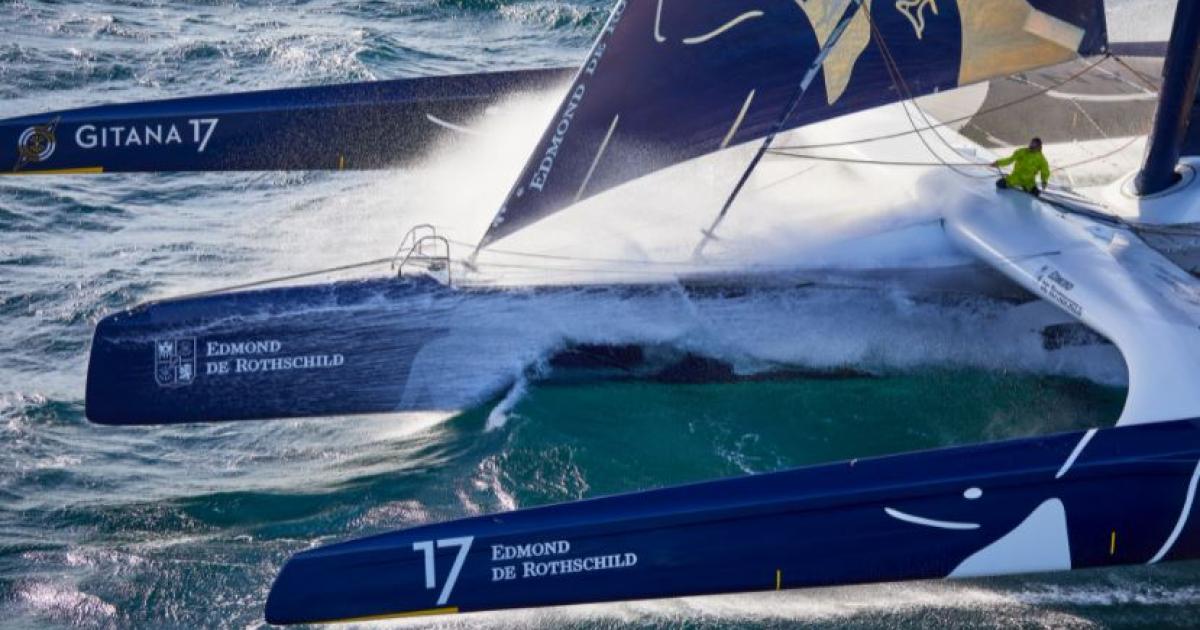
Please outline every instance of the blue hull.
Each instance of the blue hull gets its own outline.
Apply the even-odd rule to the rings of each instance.
[[[688,300],[748,291],[744,286],[725,287],[709,282],[694,284],[567,286],[511,289],[451,289],[434,282],[381,278],[368,280],[258,290],[155,302],[104,318],[95,329],[88,372],[85,413],[92,422],[116,425],[162,424],[470,409],[505,391],[522,373],[522,369],[544,358],[549,372],[539,371],[537,379],[575,382],[620,379],[644,379],[665,382],[709,382],[819,376],[856,376],[842,369],[834,373],[779,365],[776,370],[740,375],[724,360],[690,354],[686,349],[657,345],[654,333],[615,345],[605,339],[548,334],[538,328],[543,309],[562,308],[564,299],[578,316],[592,308],[625,310],[660,308],[660,317],[676,317],[689,311]],[[763,290],[795,291],[794,282]]]
[[[267,622],[289,624],[405,615],[446,613],[931,578],[962,577],[1156,562],[1200,557],[1200,530],[1192,513],[1200,460],[1200,420],[1184,421],[1065,434],[863,460],[515,511],[421,527],[299,553],[285,565],[265,605]]]
[[[507,95],[548,88],[571,77],[571,70],[552,68],[264,91],[92,107],[0,120],[0,173],[120,172],[373,169],[398,164],[421,156],[425,149],[451,131],[444,123],[462,126]]]
[[[157,303],[107,317],[96,328],[88,370],[86,416],[96,423],[129,425],[377,413],[428,407],[414,392],[406,397],[408,377],[419,352],[445,332],[441,323],[452,304],[435,298],[450,291],[435,285],[388,279],[256,291]]]

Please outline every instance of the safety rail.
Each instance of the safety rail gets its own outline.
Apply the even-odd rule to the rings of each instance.
[[[419,224],[410,229],[405,235],[392,260],[391,268],[396,272],[398,277],[403,277],[405,266],[416,264],[424,265],[424,269],[429,273],[441,271],[446,272],[446,284],[451,284],[451,264],[450,243],[448,239],[437,234],[436,228],[430,224]]]

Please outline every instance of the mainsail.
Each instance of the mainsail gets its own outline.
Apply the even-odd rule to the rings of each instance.
[[[848,9],[853,0],[620,0],[538,145],[481,242],[482,248],[574,203],[660,169],[770,134],[873,107],[1105,51],[1107,38],[1103,0],[865,0],[860,10],[822,64],[823,95],[809,97],[779,124],[793,102],[800,80]],[[898,89],[893,73],[898,72],[906,89]]]

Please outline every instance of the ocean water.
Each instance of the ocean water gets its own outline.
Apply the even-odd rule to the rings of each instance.
[[[593,292],[499,303],[495,316],[517,331],[507,355],[482,359],[462,352],[464,370],[486,364],[490,376],[473,385],[483,404],[441,413],[128,429],[93,426],[83,418],[83,385],[91,329],[103,315],[151,299],[237,281],[388,255],[407,226],[432,211],[469,232],[484,224],[555,99],[548,93],[506,103],[513,124],[493,121],[501,141],[487,147],[448,147],[424,165],[386,173],[149,175],[0,179],[0,628],[250,628],[262,626],[262,605],[275,572],[291,553],[319,544],[472,514],[872,455],[1112,424],[1124,403],[1124,365],[1110,347],[1045,350],[1038,334],[1012,325],[1009,302],[979,298],[951,300],[843,287],[673,298],[667,306]],[[0,117],[99,103],[271,87],[577,63],[607,13],[604,0],[493,0],[113,2],[70,3],[0,0]],[[646,627],[1188,627],[1200,613],[1200,565],[1184,564],[957,582],[929,582],[574,607],[381,624],[385,626],[641,628]],[[720,359],[742,375],[785,367],[788,377],[692,383],[557,378],[550,356],[576,341],[594,344],[652,343],[659,350]],[[1171,1],[1112,1],[1114,39],[1164,38]]]

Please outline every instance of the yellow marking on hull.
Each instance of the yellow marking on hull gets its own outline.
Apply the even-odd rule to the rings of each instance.
[[[344,155],[339,155],[339,165],[338,170],[344,170],[345,166],[345,159]]]
[[[1116,539],[1116,533],[1114,529],[1111,533],[1110,544],[1110,556],[1115,555]]]
[[[11,172],[0,172],[0,175],[20,176],[43,175],[64,175],[87,174],[100,174],[104,172],[103,167],[81,167],[77,168],[56,169],[42,170],[31,170]]]
[[[330,620],[319,622],[320,623],[344,623],[365,622],[395,619],[420,617],[453,614],[459,613],[459,607],[444,607],[438,608],[376,615]]]
[[[780,569],[777,569],[776,573],[775,590],[777,591],[781,590],[781,581],[782,573]]]

